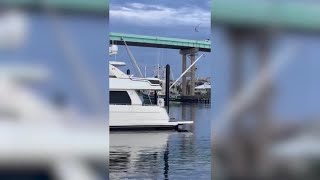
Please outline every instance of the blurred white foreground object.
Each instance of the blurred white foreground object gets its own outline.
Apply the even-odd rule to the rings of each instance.
[[[20,46],[26,41],[28,28],[28,21],[26,17],[26,15],[21,12],[17,11],[7,11],[9,12],[4,12],[0,14],[0,49],[8,49],[6,48],[13,49],[17,48]]]
[[[49,80],[50,73],[49,73],[48,69],[41,65],[15,64],[1,64],[0,67],[0,78],[10,79],[14,82],[33,83],[38,83],[45,82]]]
[[[49,82],[49,73],[45,67],[34,65],[16,65],[0,65],[0,165],[0,169],[4,174],[6,170],[12,175],[27,172],[36,175],[44,172],[49,176],[53,176],[54,179],[69,180],[76,180],[81,179],[86,180],[97,179],[99,174],[95,166],[103,167],[107,167],[108,153],[108,133],[103,120],[98,117],[89,117],[80,112],[75,109],[63,109],[58,107],[46,99],[33,92],[27,85],[37,83]],[[82,123],[89,119],[88,123]]]
[[[75,107],[68,107],[54,102],[49,98],[34,91],[37,87],[29,86],[41,83],[50,84],[49,78],[50,74],[47,68],[39,65],[21,64],[0,64],[0,174],[0,178],[13,179],[46,179],[73,180],[90,180],[105,177],[108,164],[108,128],[106,128],[105,120],[107,120],[106,114],[85,114]],[[21,47],[27,41],[28,27],[28,22],[25,14],[19,11],[12,11],[0,12],[0,50],[15,50]],[[73,66],[78,65],[74,62]]]

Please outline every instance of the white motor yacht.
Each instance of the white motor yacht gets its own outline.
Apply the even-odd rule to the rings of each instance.
[[[181,126],[187,124],[192,124],[192,121],[170,121],[170,118],[164,105],[164,100],[158,97],[157,104],[153,105],[143,103],[143,97],[141,91],[147,90],[156,91],[160,91],[163,89],[160,85],[160,79],[156,78],[140,78],[129,75],[123,72],[118,68],[121,66],[125,66],[125,63],[121,62],[111,61],[109,63],[109,89],[110,93],[109,116],[109,123],[110,129],[156,129],[177,129]]]

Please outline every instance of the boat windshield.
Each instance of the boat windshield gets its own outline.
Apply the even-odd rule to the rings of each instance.
[[[154,93],[151,91],[143,90],[142,90],[138,91],[138,93],[139,97],[143,103],[143,105],[156,105],[156,102],[154,102]]]

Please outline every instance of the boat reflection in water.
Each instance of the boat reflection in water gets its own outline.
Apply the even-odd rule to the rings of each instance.
[[[163,173],[161,168],[157,168],[159,164],[164,157],[162,156],[168,151],[167,142],[171,132],[147,132],[131,133],[129,132],[125,133],[121,133],[110,133],[111,143],[111,147],[110,152],[112,155],[110,159],[110,171],[114,171],[115,175],[119,173],[126,172],[130,173],[139,172],[140,177],[144,174],[146,176],[149,174],[151,178],[155,175]]]
[[[210,161],[210,120],[205,118],[210,111],[210,106],[202,105],[171,105],[170,116],[180,119],[184,118],[195,122],[190,128],[188,132],[164,131],[125,131],[110,132],[110,158],[109,165],[110,179],[181,179],[185,178],[198,179],[210,179],[210,170],[211,166]]]

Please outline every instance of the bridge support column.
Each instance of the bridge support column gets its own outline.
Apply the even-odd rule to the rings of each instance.
[[[187,85],[187,81],[186,76],[185,74],[182,78],[181,89],[182,87],[182,94],[180,94],[184,96],[188,93],[186,93]],[[187,59],[186,54],[182,54],[182,72],[184,72],[187,68],[186,62],[187,63],[186,59],[186,57]]]
[[[190,87],[190,91],[189,91],[191,96],[194,96],[195,94],[195,80],[196,82],[195,73],[196,69],[194,65],[191,69],[191,76]],[[195,62],[195,54],[191,54],[191,64]]]
[[[188,73],[182,77],[182,81],[181,85],[182,89],[182,94],[180,95],[184,96],[187,95],[191,95],[191,96],[195,95],[194,91],[195,85],[195,72],[196,70],[195,66],[193,66],[190,71],[190,82],[189,91],[187,91],[187,75]],[[187,49],[182,49],[181,48],[180,53],[182,56],[182,74],[187,68],[186,64],[187,64],[186,60],[186,56],[189,55],[191,55],[191,64],[195,61],[195,57],[197,52],[199,52],[199,48],[191,48]]]

